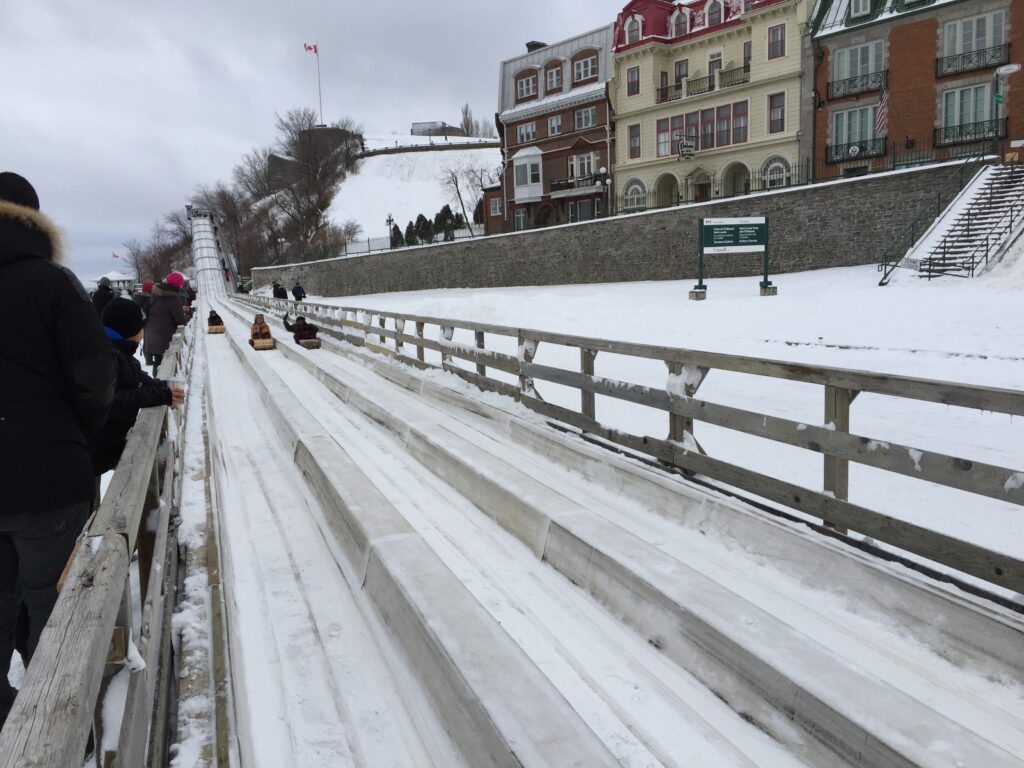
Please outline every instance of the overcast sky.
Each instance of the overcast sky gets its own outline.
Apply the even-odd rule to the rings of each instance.
[[[469,102],[476,116],[492,118],[496,109],[499,62],[525,51],[524,42],[535,39],[552,43],[612,22],[625,0],[441,0],[432,3],[394,2],[223,0],[208,2],[140,2],[136,0],[0,0],[0,169],[21,173],[35,185],[44,210],[64,229],[69,246],[68,264],[85,279],[120,266],[111,256],[130,237],[144,239],[157,217],[184,204],[196,185],[230,179],[231,170],[245,151],[274,142],[274,113],[297,107],[317,107],[315,56],[304,52],[302,44],[319,40],[325,122],[351,116],[371,135],[407,133],[413,121],[442,120],[457,124],[462,103]]]

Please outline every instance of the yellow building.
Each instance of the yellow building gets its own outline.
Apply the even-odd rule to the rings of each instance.
[[[799,158],[811,155],[799,146],[801,117],[801,48],[810,5],[808,0],[721,0],[681,3],[658,0],[634,0],[617,16],[610,97],[614,116],[616,141],[615,186],[620,210],[673,205],[796,183],[808,175]]]

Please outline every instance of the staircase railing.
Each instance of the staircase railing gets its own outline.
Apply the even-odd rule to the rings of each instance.
[[[1005,238],[1009,236],[1020,222],[1024,206],[1024,185],[1022,185],[1016,196],[1008,202],[1009,210],[994,223],[986,221],[984,225],[986,232],[984,241],[977,244],[970,252],[958,259],[958,267],[965,274],[958,274],[930,268],[934,262],[932,257],[922,260],[922,267],[929,281],[933,277],[949,274],[960,277],[973,277],[980,263],[987,266],[993,251],[1001,246]],[[986,217],[997,207],[1007,205],[1005,198],[995,199],[996,185],[991,184],[986,195],[979,196],[966,213],[965,228],[953,228],[942,239],[933,251],[933,254],[941,250],[941,258],[943,263],[948,266],[949,260],[949,249],[963,234],[969,236],[972,225],[976,219]]]
[[[925,234],[931,225],[943,212],[943,199],[951,199],[956,197],[956,193],[964,189],[966,184],[965,177],[967,169],[985,163],[986,154],[978,154],[964,159],[960,164],[958,174],[937,189],[935,193],[936,206],[934,216],[923,216],[913,220],[882,255],[878,268],[882,275],[878,286],[885,286],[889,281],[894,271],[901,266],[913,266],[906,261],[906,255],[919,238]]]

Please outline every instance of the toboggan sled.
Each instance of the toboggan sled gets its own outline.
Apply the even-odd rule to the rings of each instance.
[[[269,350],[275,348],[275,340],[271,338],[269,339],[252,339],[252,344],[255,350]]]
[[[300,340],[299,343],[302,346],[307,349],[321,349],[321,341],[318,339],[308,339],[306,340]]]
[[[225,333],[225,327],[222,325],[208,325],[208,334],[221,334]]]

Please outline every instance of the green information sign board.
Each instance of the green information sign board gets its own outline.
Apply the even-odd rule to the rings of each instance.
[[[1004,96],[1001,94],[995,94],[994,97],[994,103],[996,104],[1000,104],[1004,103]]]
[[[703,298],[708,288],[704,282],[704,259],[706,254],[759,253],[763,254],[763,270],[764,276],[761,285],[763,295],[774,295],[775,289],[769,279],[768,268],[768,227],[766,217],[741,217],[737,218],[703,218],[699,220],[699,281],[691,294],[691,298]]]
[[[702,220],[701,231],[702,229],[701,242],[705,253],[764,252],[767,242],[767,225],[765,217],[749,217],[725,219],[707,218]]]

